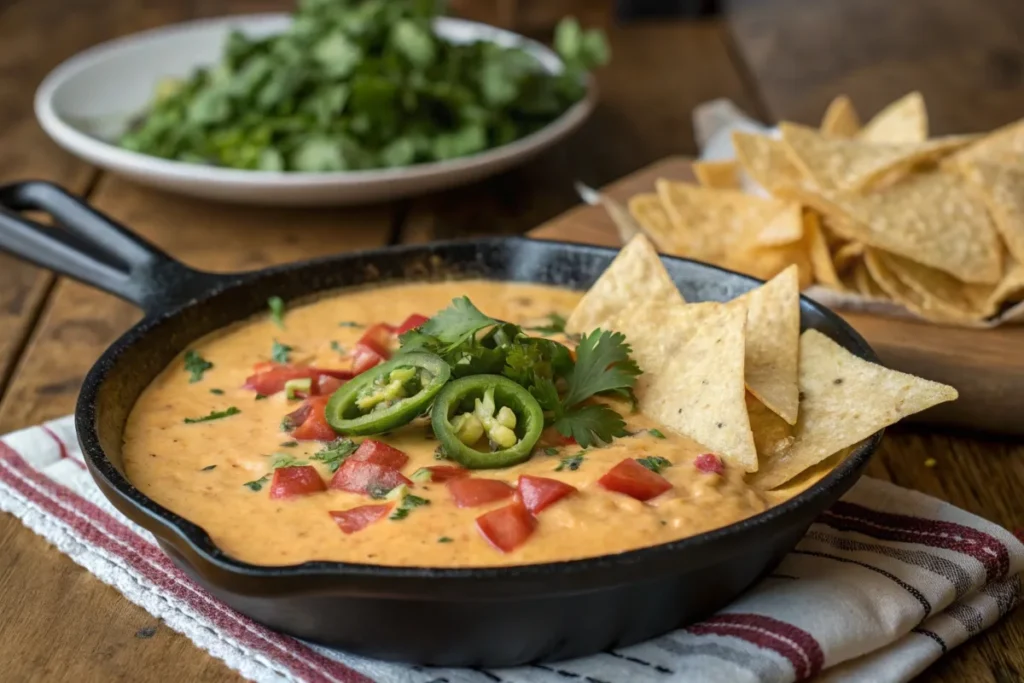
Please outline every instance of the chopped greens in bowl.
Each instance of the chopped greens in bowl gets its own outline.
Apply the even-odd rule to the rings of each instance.
[[[549,69],[525,49],[485,41],[465,42],[435,32],[436,3],[423,0],[301,0],[288,31],[259,39],[232,32],[217,66],[200,69],[186,79],[161,82],[150,108],[118,142],[127,149],[172,160],[248,170],[312,172],[350,171],[399,167],[467,156],[515,141],[548,125],[586,95],[588,69],[608,61],[608,48],[600,31],[582,29],[574,19],[563,20],[556,31],[555,47],[562,61],[561,69]]]

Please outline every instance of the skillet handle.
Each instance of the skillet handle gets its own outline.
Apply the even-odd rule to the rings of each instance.
[[[149,314],[159,312],[211,288],[222,276],[196,271],[175,260],[159,249],[57,185],[41,181],[26,181],[0,187],[0,250],[81,281],[133,303]],[[50,215],[61,229],[43,225],[23,215],[27,211],[39,211]]]

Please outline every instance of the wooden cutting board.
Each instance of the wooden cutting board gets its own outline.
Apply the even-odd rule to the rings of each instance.
[[[1024,435],[1024,324],[991,330],[972,330],[946,327],[911,321],[838,311],[842,316],[866,338],[887,366],[954,386],[960,393],[960,399],[920,414],[914,419],[931,424],[1011,435]],[[612,246],[620,245],[615,225],[602,208],[583,204],[532,230],[531,237]],[[660,177],[691,181],[690,160],[684,157],[670,157],[638,171],[602,189],[613,198],[624,201],[636,193],[653,191],[655,180]]]

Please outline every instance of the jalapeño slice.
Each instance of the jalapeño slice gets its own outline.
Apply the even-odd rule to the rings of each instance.
[[[436,395],[451,377],[449,364],[437,356],[427,353],[409,353],[374,367],[358,375],[339,388],[331,397],[326,407],[326,418],[332,429],[344,435],[369,435],[382,433],[406,424],[425,412]]]
[[[505,377],[494,375],[475,375],[451,381],[436,397],[431,413],[432,427],[446,454],[453,460],[469,469],[503,468],[523,462],[528,459],[544,428],[544,415],[539,403],[525,388]]]

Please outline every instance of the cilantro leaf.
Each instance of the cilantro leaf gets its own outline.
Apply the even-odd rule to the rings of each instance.
[[[417,496],[413,494],[407,493],[403,497],[401,502],[389,516],[390,520],[396,521],[404,519],[408,516],[410,511],[414,508],[430,504],[430,500]]]
[[[568,379],[568,389],[562,403],[568,407],[572,407],[593,396],[600,393],[632,388],[641,370],[630,357],[631,349],[622,333],[598,330],[583,336],[576,350],[576,364]]]
[[[441,344],[451,348],[459,345],[484,328],[499,324],[499,321],[485,315],[477,309],[467,296],[453,299],[452,305],[436,314],[420,327],[419,331],[424,335],[436,338]]]
[[[244,483],[243,486],[247,487],[252,491],[256,492],[260,491],[265,484],[269,481],[271,475],[267,474],[258,479],[248,482]]]
[[[564,316],[556,312],[548,313],[548,322],[543,325],[526,328],[527,330],[545,335],[561,334],[565,332],[565,327],[567,320]]]
[[[194,418],[184,418],[184,423],[191,424],[205,422],[223,418],[235,415],[241,412],[237,407],[232,406],[222,411],[211,411],[208,415]]]
[[[333,441],[328,443],[318,452],[312,455],[312,459],[324,463],[330,472],[336,472],[343,462],[357,449],[358,445],[350,439],[346,438],[338,438]]]
[[[672,462],[663,457],[657,456],[647,456],[649,457],[639,458],[635,460],[644,467],[655,473],[659,473],[664,469],[671,466]]]
[[[529,389],[531,394],[536,398],[543,411],[554,413],[555,418],[561,417],[564,412],[562,405],[559,398],[556,386],[552,380],[536,377]]]
[[[654,428],[647,430],[648,434],[656,438],[661,439],[666,439],[665,435],[658,429]]]
[[[607,405],[587,405],[574,408],[555,420],[553,427],[564,436],[573,438],[583,448],[609,443],[614,437],[626,436],[625,423],[621,416]]]
[[[274,453],[270,462],[270,467],[275,470],[279,468],[305,465],[308,461],[296,459],[294,456],[286,453]]]
[[[555,471],[565,471],[563,470],[575,471],[579,469],[586,456],[584,452],[581,451],[571,456],[568,456],[561,459],[555,469]]]
[[[284,321],[285,305],[283,299],[277,296],[272,296],[267,301],[270,312],[271,321],[280,328],[285,329]]]
[[[294,347],[279,342],[275,339],[272,344],[271,357],[275,363],[286,364],[289,362],[290,354]]]
[[[189,350],[185,353],[184,360],[184,369],[190,373],[189,383],[195,383],[199,381],[203,378],[203,374],[215,365],[202,357],[199,353],[194,350]]]

